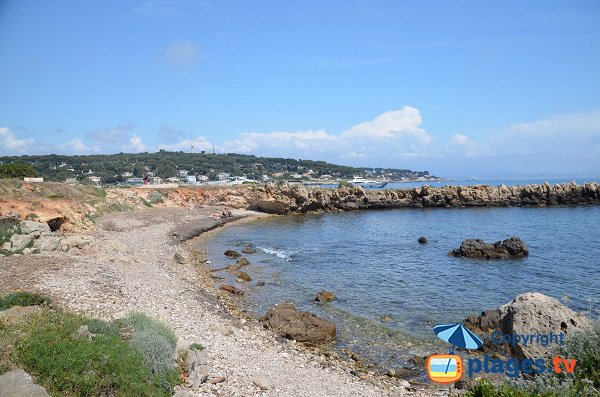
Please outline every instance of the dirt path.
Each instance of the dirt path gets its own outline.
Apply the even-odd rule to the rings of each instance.
[[[298,348],[292,343],[279,341],[256,322],[237,319],[227,309],[227,302],[211,287],[205,272],[190,264],[176,264],[173,258],[180,236],[191,230],[208,230],[218,222],[209,216],[217,210],[209,207],[197,209],[165,208],[112,214],[101,219],[94,234],[96,242],[89,247],[64,253],[2,258],[0,265],[1,288],[3,292],[18,288],[43,292],[51,296],[56,303],[72,311],[107,319],[118,318],[133,310],[143,312],[169,325],[182,341],[201,343],[208,347],[211,378],[224,377],[226,381],[216,384],[206,383],[201,388],[190,391],[191,396],[354,396],[448,395],[445,391],[415,390],[410,392],[379,379],[364,380],[350,373],[348,368],[326,358]],[[244,216],[253,215],[248,211],[239,210],[234,215]],[[267,390],[259,388],[255,383],[263,383]]]

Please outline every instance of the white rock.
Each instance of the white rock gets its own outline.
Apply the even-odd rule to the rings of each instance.
[[[24,234],[28,234],[34,232],[50,232],[50,229],[47,223],[42,223],[28,220],[24,220],[19,223],[20,228],[22,233]]]
[[[45,389],[42,387],[33,383],[31,376],[21,369],[17,369],[0,376],[0,397],[49,397],[49,396]]]
[[[272,380],[264,375],[261,375],[254,377],[252,381],[256,386],[263,390],[267,390],[272,388],[273,384]]]
[[[12,248],[10,249],[14,252],[22,249],[34,239],[32,237],[28,235],[23,235],[15,234],[11,236],[11,238]]]

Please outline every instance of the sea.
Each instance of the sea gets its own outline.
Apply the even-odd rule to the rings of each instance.
[[[376,369],[384,371],[389,368],[414,367],[417,358],[436,352],[447,353],[447,346],[436,338],[432,328],[437,324],[462,322],[468,315],[479,315],[483,310],[497,308],[524,292],[537,291],[556,298],[574,310],[585,312],[596,318],[600,316],[600,206],[558,207],[542,208],[455,208],[370,210],[354,212],[275,216],[225,228],[211,236],[207,246],[212,268],[222,268],[234,262],[222,254],[227,249],[241,250],[250,243],[258,252],[246,255],[252,264],[242,269],[253,277],[251,282],[239,284],[227,272],[216,272],[225,282],[237,285],[247,291],[237,304],[257,318],[277,303],[288,302],[334,322],[339,334],[334,348],[341,352],[349,348]],[[492,242],[517,235],[529,246],[530,256],[520,259],[488,261],[450,257],[447,253],[468,238],[479,238]],[[337,300],[324,304],[314,303],[315,294],[322,290],[332,291]],[[485,181],[491,185],[539,183],[531,180],[504,181]],[[427,244],[418,244],[420,235],[429,239]],[[551,184],[565,181],[549,180]],[[256,286],[260,280],[265,286]]]

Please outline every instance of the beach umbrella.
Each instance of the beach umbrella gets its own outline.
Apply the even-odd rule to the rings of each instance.
[[[439,338],[458,347],[469,349],[477,349],[482,346],[483,342],[478,336],[461,324],[445,324],[434,326],[433,330]]]

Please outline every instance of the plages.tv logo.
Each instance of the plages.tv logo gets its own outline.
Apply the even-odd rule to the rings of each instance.
[[[471,377],[481,372],[487,373],[504,374],[509,377],[516,378],[521,373],[525,374],[558,373],[566,372],[570,374],[574,371],[577,360],[553,356],[551,363],[547,363],[546,358],[539,358],[535,359],[527,358],[520,360],[516,358],[503,359],[495,357],[490,357],[487,353],[480,357],[468,358],[465,364],[460,356],[454,354],[454,347],[449,347],[449,354],[434,354],[428,357],[426,368],[430,379],[437,383],[452,383],[461,379],[464,373]],[[456,347],[473,350],[479,349],[483,344],[482,340],[475,334],[461,324],[445,324],[443,325],[436,325],[433,329],[438,337]],[[492,334],[489,339],[492,344],[510,343],[514,345],[519,344],[526,346],[533,343],[539,343],[543,346],[553,343],[562,344],[564,335],[551,333],[542,335],[538,334],[523,335],[515,334],[503,334],[498,331]]]
[[[449,348],[449,354],[435,354],[428,357],[426,364],[428,375],[433,382],[446,384],[455,382],[461,379],[463,374],[463,365],[461,356],[453,354],[453,349]],[[477,349],[482,346],[483,342],[478,336],[461,324],[446,324],[434,326],[434,331],[439,338],[455,346],[467,349]]]

